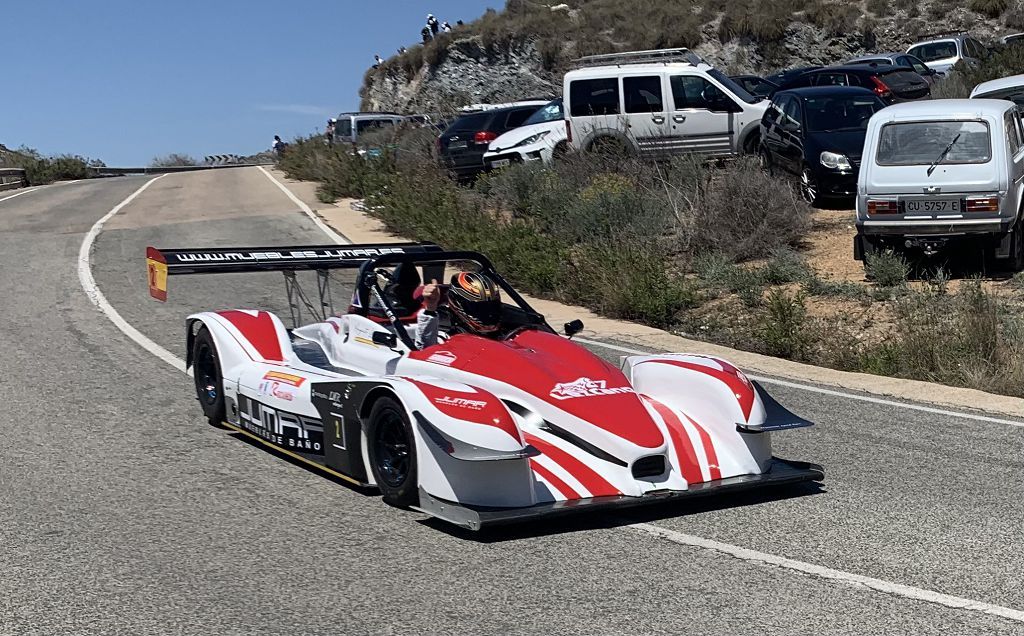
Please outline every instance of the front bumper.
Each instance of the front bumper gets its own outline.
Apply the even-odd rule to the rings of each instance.
[[[852,172],[843,172],[822,170],[817,175],[820,194],[829,197],[854,197],[857,193],[857,186],[858,174],[856,170]]]
[[[788,485],[808,481],[822,481],[825,473],[820,465],[774,458],[767,472],[755,475],[744,475],[691,485],[686,491],[654,491],[639,497],[621,495],[545,503],[523,508],[498,508],[470,506],[435,498],[420,488],[420,503],[415,509],[442,520],[472,530],[517,523],[590,511],[621,509],[713,495],[778,486]]]

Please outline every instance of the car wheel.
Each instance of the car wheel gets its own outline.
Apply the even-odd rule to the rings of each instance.
[[[383,397],[374,402],[367,427],[368,452],[372,472],[385,502],[393,506],[405,508],[418,503],[418,485],[415,443],[405,411],[397,402],[390,398]]]
[[[192,352],[193,374],[197,397],[202,409],[210,424],[219,427],[225,422],[226,412],[223,384],[223,379],[216,346],[208,329],[204,326],[199,330],[194,339]]]
[[[621,158],[626,157],[631,155],[631,149],[625,142],[613,137],[599,137],[592,142],[589,147],[590,152],[604,156]]]
[[[799,189],[800,187],[800,194],[804,201],[810,205],[816,207],[820,200],[820,195],[818,187],[818,182],[809,168],[805,167],[801,170]]]

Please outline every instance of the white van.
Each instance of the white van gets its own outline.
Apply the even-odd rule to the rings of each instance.
[[[564,75],[563,95],[568,145],[575,150],[591,150],[603,146],[620,147],[650,157],[661,157],[693,152],[720,155],[755,153],[759,145],[760,121],[769,103],[750,94],[735,82],[687,49],[667,49],[584,57],[575,62],[575,68]]]
[[[868,253],[889,248],[916,248],[929,257],[952,242],[972,237],[988,257],[999,259],[1013,271],[1024,269],[1024,238],[1022,234],[1021,210],[1024,197],[1024,128],[1017,105],[1007,100],[975,99],[945,99],[902,103],[880,110],[869,120],[858,181],[855,258],[861,260]]]

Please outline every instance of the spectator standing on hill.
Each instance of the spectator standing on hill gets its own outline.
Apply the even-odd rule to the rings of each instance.
[[[448,21],[444,21],[441,25],[441,28],[442,32],[446,33],[450,33],[452,30],[452,28]]]
[[[325,134],[326,141],[328,145],[333,145],[335,140],[336,124],[336,118],[332,118],[328,120],[326,129]]]
[[[274,152],[279,158],[283,156],[285,152],[287,145],[286,143],[282,141],[279,135],[274,135],[274,142],[272,147]]]
[[[406,53],[407,50],[406,47],[402,46],[400,47],[399,47],[397,51],[398,55],[402,55]]]
[[[427,25],[430,29],[432,36],[436,36],[439,31],[440,25],[436,17],[432,14],[428,14],[427,19]]]
[[[459,19],[461,20],[457,20],[456,25],[457,26],[463,26],[464,24],[463,20]]]
[[[422,40],[424,44],[429,43],[432,39],[431,30],[429,26],[424,26],[421,31]]]
[[[379,68],[379,67],[384,61],[378,53],[376,56],[375,54],[375,62],[373,66],[373,68]]]

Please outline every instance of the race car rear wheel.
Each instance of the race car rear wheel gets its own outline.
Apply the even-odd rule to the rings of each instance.
[[[219,427],[225,419],[226,413],[222,376],[216,346],[211,335],[205,326],[196,333],[193,344],[193,372],[197,397],[204,414],[212,425]]]
[[[414,438],[404,410],[395,400],[387,397],[380,397],[372,407],[367,428],[367,436],[370,465],[375,479],[386,503],[398,507],[407,507],[418,503],[418,485]]]

